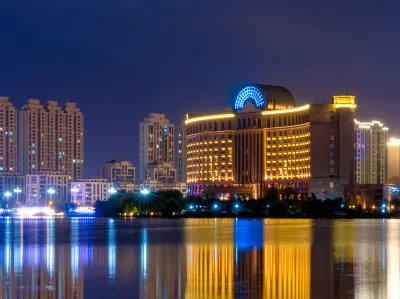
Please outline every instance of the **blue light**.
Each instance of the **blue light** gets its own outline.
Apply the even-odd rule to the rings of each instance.
[[[239,208],[239,205],[237,204],[235,204],[235,208]]]
[[[244,103],[249,99],[255,100],[255,104],[257,108],[261,108],[265,105],[264,98],[262,94],[259,89],[253,86],[249,86],[247,87],[246,87],[241,90],[236,98],[234,108],[236,110],[240,110],[244,108]]]
[[[216,204],[214,204],[214,208],[217,209],[218,207],[218,205]]]
[[[383,204],[382,207],[385,208],[386,208],[386,204]]]
[[[191,205],[188,207],[192,210],[195,208],[193,207],[195,206]]]
[[[382,213],[385,213],[385,211],[386,210],[382,209]]]
[[[341,208],[344,208],[344,204],[341,204]]]
[[[271,206],[268,204],[267,207],[268,208]]]

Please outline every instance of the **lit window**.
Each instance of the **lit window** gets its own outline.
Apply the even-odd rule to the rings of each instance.
[[[330,165],[333,165],[334,164],[334,160],[332,158],[330,161]]]

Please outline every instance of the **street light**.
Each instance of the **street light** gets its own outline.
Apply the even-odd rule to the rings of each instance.
[[[13,191],[15,194],[16,192],[17,201],[16,199],[16,204],[19,204],[19,193],[23,192],[22,191],[19,187],[16,187]]]
[[[54,195],[56,191],[52,188],[49,188],[47,191],[47,192],[50,196],[50,201],[47,203],[51,206],[53,203],[53,198],[52,200],[53,193]]]
[[[12,194],[10,191],[6,191],[4,194],[5,198],[6,196],[6,201],[8,201],[8,198],[13,195]]]
[[[143,189],[139,192],[143,195],[148,195],[150,193],[148,189],[144,188],[146,189]]]
[[[114,187],[110,187],[112,188],[108,189],[108,192],[112,195],[116,193],[117,191]]]

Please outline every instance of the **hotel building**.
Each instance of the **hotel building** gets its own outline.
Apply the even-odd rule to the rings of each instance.
[[[84,118],[82,112],[77,108],[75,103],[66,103],[61,109],[56,101],[49,101],[46,105],[42,105],[39,100],[29,99],[27,103],[22,108],[19,114],[19,139],[18,143],[19,155],[19,172],[23,174],[32,174],[38,171],[52,171],[59,172],[73,180],[79,179],[83,176],[84,150]]]
[[[352,183],[354,176],[354,158],[351,154],[354,150],[354,115],[356,107],[355,97],[347,94],[333,97],[331,103],[325,103],[295,106],[295,101],[289,90],[283,87],[266,85],[251,85],[243,88],[237,96],[231,112],[211,115],[187,114],[185,124],[185,137],[187,168],[187,178],[189,195],[217,194],[219,198],[228,198],[232,195],[257,198],[265,196],[267,189],[273,187],[281,188],[292,187],[304,195],[314,193],[318,198],[337,197],[344,197],[344,184]]]
[[[0,172],[15,173],[17,172],[17,111],[11,102],[9,102],[7,97],[0,97]]]
[[[360,122],[356,120],[355,125],[355,184],[384,184],[387,178],[388,155],[387,157],[388,149],[387,143],[388,141],[388,128],[378,121],[366,122]]]
[[[139,177],[140,181],[146,180],[148,166],[149,164],[162,163],[169,163],[174,167],[174,137],[175,133],[174,126],[163,114],[152,113],[140,123],[140,172]]]

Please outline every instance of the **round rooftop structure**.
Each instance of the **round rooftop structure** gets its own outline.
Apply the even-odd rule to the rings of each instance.
[[[256,108],[266,110],[272,110],[289,109],[294,107],[295,103],[294,98],[290,91],[286,88],[281,86],[266,85],[258,84],[253,85],[249,85],[242,88],[236,98],[234,105],[234,110],[238,111],[243,109],[247,101],[250,100],[254,103]]]
[[[400,176],[394,176],[386,180],[385,185],[400,185]]]

